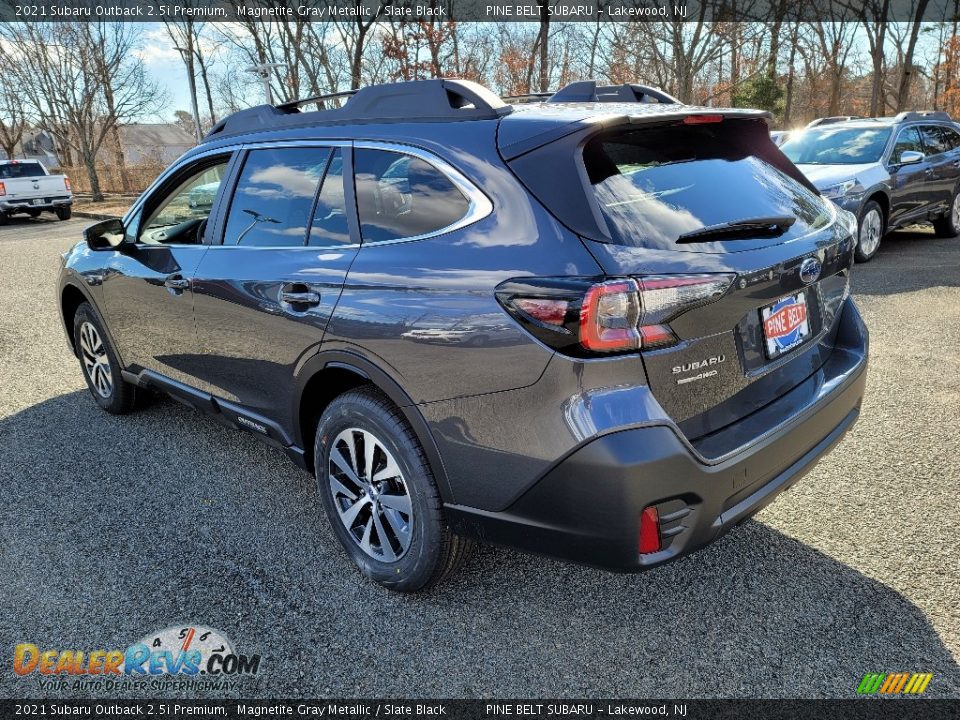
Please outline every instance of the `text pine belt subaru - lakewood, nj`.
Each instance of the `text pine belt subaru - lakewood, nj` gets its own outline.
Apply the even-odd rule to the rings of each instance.
[[[654,88],[573,83],[548,98],[514,98],[510,104],[473,82],[439,79],[368,87],[352,93],[341,108],[304,112],[301,108],[329,97],[254,108],[231,115],[156,180],[123,218],[94,225],[64,258],[58,297],[67,334],[96,402],[109,413],[128,413],[149,390],[167,393],[285,451],[297,464],[314,472],[333,530],[362,573],[395,590],[415,591],[440,581],[462,562],[475,541],[493,542],[617,570],[644,570],[699,549],[753,514],[806,473],[857,420],[866,378],[867,332],[848,290],[855,247],[855,218],[822,197],[769,139],[767,112],[687,107]]]

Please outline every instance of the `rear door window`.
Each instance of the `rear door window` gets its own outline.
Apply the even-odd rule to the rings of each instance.
[[[960,147],[960,133],[951,128],[945,127],[941,127],[949,149],[953,150]]]
[[[584,163],[597,203],[615,243],[637,247],[712,252],[745,250],[768,244],[777,244],[827,226],[834,217],[823,200],[796,180],[751,153],[751,140],[734,129],[719,124],[698,126],[677,125],[618,132],[593,139],[584,148]],[[767,218],[792,218],[790,226],[770,233],[746,233],[742,237],[685,244],[680,237],[713,226]]]
[[[939,126],[925,125],[919,128],[920,133],[924,143],[925,151],[928,156],[934,156],[946,152],[950,149],[945,135]]]
[[[409,238],[436,233],[454,224],[465,216],[469,208],[469,202],[449,178],[425,160],[404,153],[375,149],[357,148],[354,154],[354,167],[357,201],[362,239],[364,243]]]
[[[336,149],[325,174],[314,212],[308,243],[312,246],[325,246],[351,243],[347,218],[343,179],[343,161],[341,149]]]
[[[321,147],[251,149],[246,159],[233,196],[226,225],[224,244],[273,247],[304,246],[318,188],[330,155],[330,149]]]

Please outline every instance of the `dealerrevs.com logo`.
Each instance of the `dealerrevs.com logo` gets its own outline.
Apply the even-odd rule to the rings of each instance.
[[[236,652],[230,640],[218,630],[201,626],[173,626],[147,636],[124,649],[42,648],[32,643],[20,643],[14,649],[13,670],[19,677],[37,677],[42,690],[72,689],[103,690],[152,689],[234,689],[240,676],[254,676],[259,672],[261,659],[259,654],[246,655]]]

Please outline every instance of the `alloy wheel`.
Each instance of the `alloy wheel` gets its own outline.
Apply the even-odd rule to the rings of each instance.
[[[408,551],[412,537],[413,515],[410,495],[398,463],[383,443],[373,433],[354,426],[339,433],[331,445],[329,455],[328,479],[335,507],[341,521],[354,542],[370,557],[383,562],[395,562]]]
[[[859,233],[859,242],[861,253],[865,256],[870,256],[876,251],[881,239],[882,219],[879,211],[875,209],[871,209],[864,217],[861,222]]]
[[[113,391],[113,380],[111,367],[104,343],[95,326],[89,322],[83,322],[80,328],[80,342],[81,358],[85,371],[97,393],[104,398],[109,398]]]
[[[951,211],[952,228],[956,231],[960,231],[960,194],[957,194],[954,198]]]

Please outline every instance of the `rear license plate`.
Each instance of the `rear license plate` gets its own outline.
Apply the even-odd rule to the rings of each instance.
[[[33,205],[40,205],[44,204],[44,200],[41,198],[37,198],[32,200]]]
[[[771,305],[761,309],[761,316],[766,353],[769,360],[774,359],[802,344],[810,335],[810,326],[808,318],[808,306],[805,291],[782,298]]]

